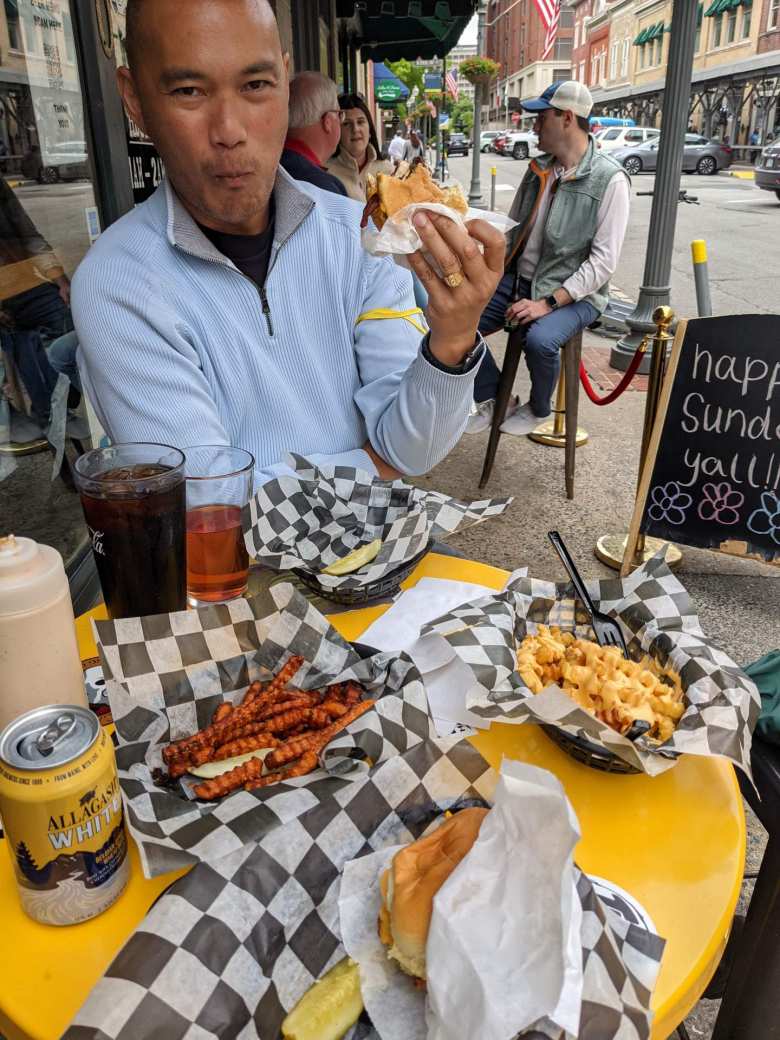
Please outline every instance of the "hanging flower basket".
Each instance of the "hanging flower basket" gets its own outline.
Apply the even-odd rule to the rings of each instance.
[[[459,71],[472,85],[485,84],[489,84],[492,80],[496,78],[501,68],[501,64],[487,58],[474,57],[476,58],[469,58],[460,63],[459,67]]]

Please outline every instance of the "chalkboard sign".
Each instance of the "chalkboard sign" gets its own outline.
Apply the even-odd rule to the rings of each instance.
[[[664,381],[624,558],[624,572],[633,555],[639,532],[662,539],[780,564],[780,315],[732,315],[686,321],[679,324]]]

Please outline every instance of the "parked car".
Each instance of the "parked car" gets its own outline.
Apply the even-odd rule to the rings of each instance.
[[[462,132],[454,132],[449,135],[447,146],[447,154],[450,156],[458,154],[468,157],[469,152],[470,142]]]
[[[686,133],[684,148],[684,169],[688,169],[690,164],[694,164],[695,171],[702,175],[713,175],[732,164],[733,154],[731,147],[718,141],[710,140],[705,136],[693,133]]]
[[[531,131],[513,131],[507,137],[503,144],[504,154],[511,155],[514,159],[519,160],[527,159],[531,156],[539,154],[537,135]]]
[[[487,152],[491,150],[491,147],[494,141],[501,133],[501,131],[496,131],[493,130],[489,131],[483,131],[480,136],[480,152]]]
[[[598,147],[604,152],[612,152],[618,149],[640,145],[648,141],[657,140],[660,135],[660,130],[648,127],[610,127],[600,131],[597,140]]]
[[[716,141],[710,141],[699,134],[686,134],[683,152],[683,172],[711,175],[730,165],[732,160],[731,148]],[[651,140],[634,147],[618,149],[611,153],[613,157],[622,164],[627,173],[634,175],[644,171],[652,171],[656,170],[659,147],[659,140]]]
[[[41,183],[55,183],[59,181],[85,179],[90,177],[85,141],[81,140],[67,141],[49,145],[40,154],[34,153],[39,160],[39,164],[36,170],[31,171],[31,175]]]
[[[775,192],[776,196],[780,202],[780,138],[763,149],[755,167],[755,186],[761,189]]]

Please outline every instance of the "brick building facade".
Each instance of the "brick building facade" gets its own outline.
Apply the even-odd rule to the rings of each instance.
[[[519,102],[539,95],[553,80],[570,78],[573,13],[567,9],[562,9],[560,26],[552,52],[546,60],[542,58],[545,46],[546,30],[533,0],[489,0],[486,17],[486,55],[501,64],[501,72],[491,91],[489,120],[491,126],[502,127],[508,124],[513,113],[519,113]]]

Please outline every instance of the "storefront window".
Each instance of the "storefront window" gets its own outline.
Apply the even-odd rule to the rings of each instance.
[[[20,22],[18,9],[14,0],[4,0],[4,5],[10,49],[20,51],[23,49]]]
[[[716,48],[720,46],[721,42],[723,22],[723,14],[719,14],[713,18],[714,24],[714,34],[713,47]]]
[[[0,534],[12,531],[55,546],[70,564],[86,543],[81,507],[70,477],[70,464],[77,454],[92,447],[90,429],[74,363],[76,343],[69,303],[71,277],[98,230],[81,84],[77,66],[71,9],[68,0],[5,0],[0,6],[0,482]]]
[[[748,38],[750,35],[752,11],[750,7],[743,7],[741,34],[743,39]]]
[[[729,12],[728,16],[726,38],[726,43],[729,44],[735,41],[737,18],[737,12],[735,10]]]

